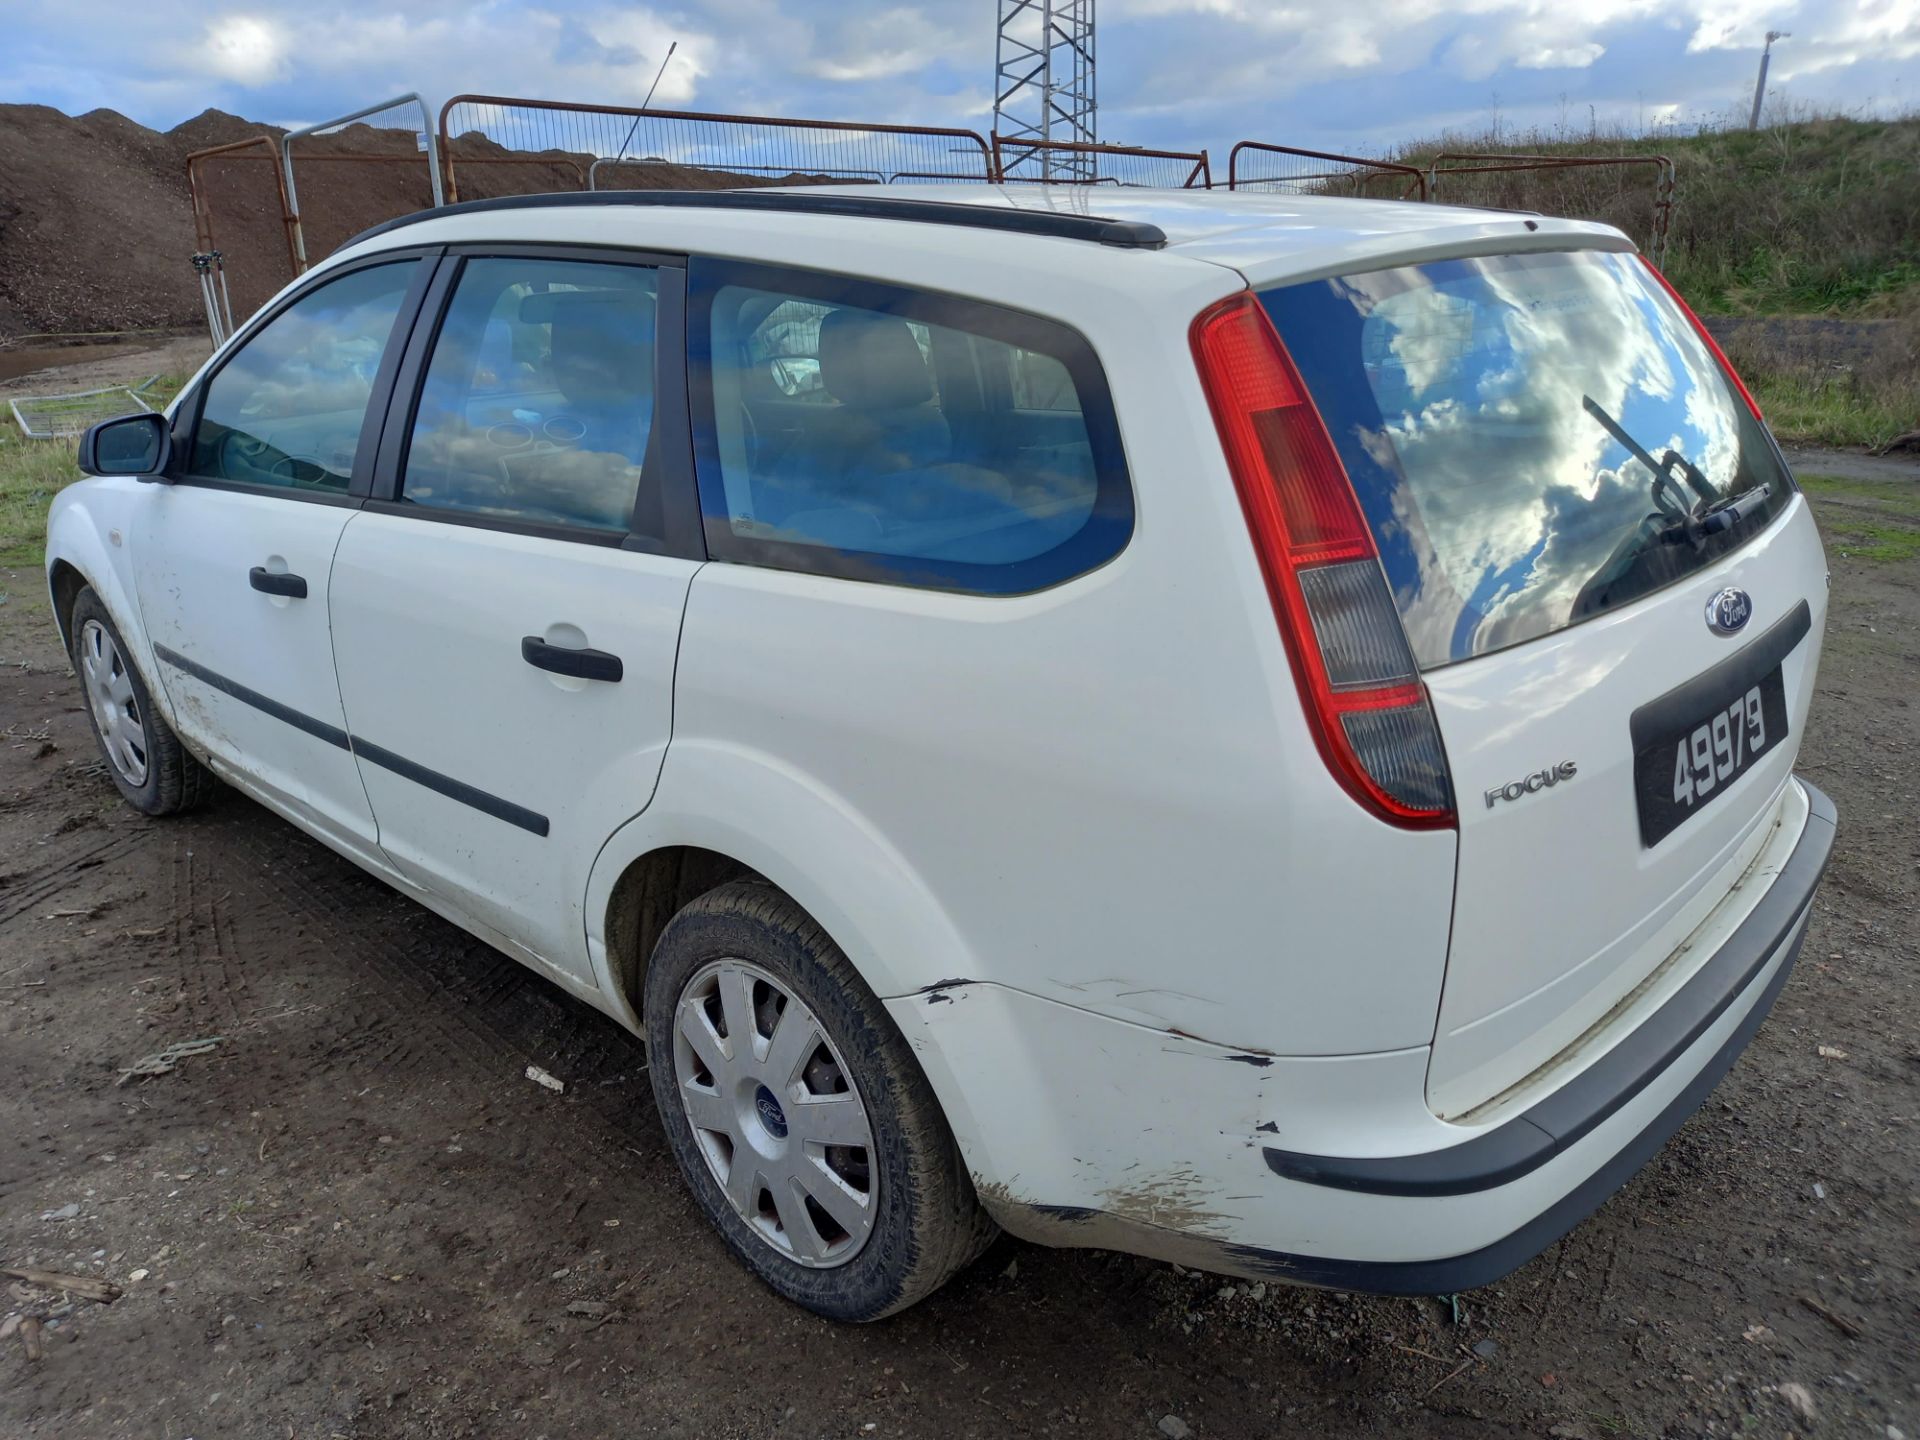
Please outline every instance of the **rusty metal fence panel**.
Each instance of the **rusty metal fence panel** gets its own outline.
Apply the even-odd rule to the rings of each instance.
[[[992,137],[994,172],[1001,182],[1027,182],[1071,185],[1104,184],[1161,188],[1212,188],[1209,153],[1153,149],[1097,143],[1037,140],[996,133]],[[1079,175],[1061,176],[1057,164],[1051,177],[1047,173],[1049,157],[1072,156],[1085,162]]]
[[[465,172],[477,161],[567,162],[581,170],[580,189],[597,184],[600,171],[611,171],[638,185],[656,188],[714,188],[825,179],[919,179],[989,181],[993,175],[991,152],[984,137],[967,129],[675,111],[470,94],[452,97],[441,110],[439,132],[448,200],[462,198]]]
[[[1428,195],[1428,177],[1416,167],[1399,163],[1247,140],[1236,143],[1229,155],[1228,189],[1313,195],[1344,195],[1374,198],[1425,200]]]
[[[1569,205],[1564,188],[1544,206],[1532,204],[1528,180],[1558,172],[1648,170],[1653,185],[1647,228],[1646,255],[1656,266],[1664,268],[1677,188],[1674,162],[1666,155],[1539,155],[1472,152],[1442,152],[1433,157],[1428,168],[1430,198],[1441,201],[1441,177],[1455,177],[1445,197],[1455,203],[1497,204],[1503,207],[1545,209],[1561,213],[1581,212],[1586,218],[1605,219],[1610,200],[1631,207],[1635,198],[1622,194],[1615,197],[1586,196]],[[1499,181],[1468,182],[1464,197],[1460,177],[1522,177],[1515,182]],[[1636,217],[1622,214],[1623,228],[1632,228]]]
[[[185,162],[198,253],[191,258],[196,270],[219,276],[217,288],[203,286],[203,297],[208,299],[209,329],[216,343],[302,270],[295,234],[297,221],[286,190],[286,179],[274,139],[263,134],[190,153]],[[232,269],[232,295],[228,295],[226,262],[239,261]]]
[[[154,410],[144,393],[159,379],[156,374],[135,387],[116,386],[57,395],[23,396],[11,399],[9,405],[16,422],[25,436],[34,439],[70,438],[80,435],[94,423],[138,411]]]

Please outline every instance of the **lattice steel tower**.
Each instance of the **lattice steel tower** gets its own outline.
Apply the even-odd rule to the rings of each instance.
[[[1095,0],[998,0],[994,129],[1001,136],[1019,140],[1089,142],[1097,141],[1095,71]],[[1084,182],[1097,178],[1096,156],[1010,146],[1002,156],[1009,177]]]

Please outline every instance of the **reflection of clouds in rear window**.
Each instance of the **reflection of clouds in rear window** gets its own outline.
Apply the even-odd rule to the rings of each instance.
[[[1669,447],[1695,462],[1717,493],[1751,484],[1754,465],[1771,466],[1771,454],[1756,455],[1752,423],[1697,337],[1633,256],[1587,253],[1492,257],[1439,263],[1298,286],[1264,296],[1318,400],[1381,539],[1388,574],[1417,653],[1428,663],[1480,653],[1563,626],[1652,506],[1653,475],[1585,411],[1587,398],[1602,407],[1657,458]],[[1347,379],[1356,357],[1363,387]]]

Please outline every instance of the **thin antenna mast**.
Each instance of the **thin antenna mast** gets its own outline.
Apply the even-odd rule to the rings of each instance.
[[[670,43],[669,49],[661,64],[640,108],[643,112],[647,108],[660,81],[677,48],[677,40]],[[623,158],[627,147],[631,142],[642,117],[636,115],[614,159],[615,164]]]

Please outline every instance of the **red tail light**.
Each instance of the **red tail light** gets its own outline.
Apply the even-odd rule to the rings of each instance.
[[[1744,400],[1756,420],[1765,421],[1760,408],[1749,390],[1714,337],[1672,284],[1645,255],[1639,258],[1690,323]]]
[[[1444,828],[1456,823],[1451,784],[1435,716],[1378,562],[1377,547],[1343,465],[1285,347],[1255,297],[1243,292],[1208,308],[1192,324],[1192,346],[1316,740],[1330,770],[1356,799],[1381,818],[1408,828]]]

